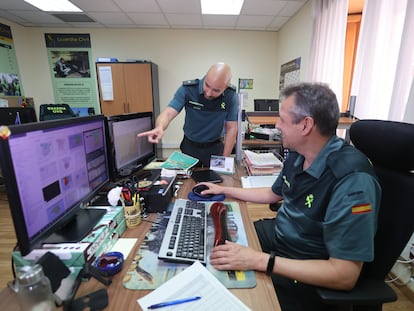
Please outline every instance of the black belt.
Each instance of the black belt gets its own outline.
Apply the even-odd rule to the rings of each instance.
[[[218,139],[214,141],[202,143],[196,142],[191,140],[185,136],[184,135],[184,140],[185,140],[190,143],[190,144],[195,146],[199,148],[204,148],[212,146],[216,144],[221,143],[221,138]]]

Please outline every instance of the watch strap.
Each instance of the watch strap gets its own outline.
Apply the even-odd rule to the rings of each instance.
[[[270,254],[266,270],[266,274],[269,275],[271,275],[273,273],[273,269],[275,264],[275,261],[276,253],[272,251]]]

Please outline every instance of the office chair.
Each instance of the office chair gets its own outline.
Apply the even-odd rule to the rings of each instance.
[[[350,291],[338,291],[320,288],[318,292],[321,298],[325,303],[340,306],[339,310],[382,310],[383,303],[391,302],[397,300],[396,294],[384,280],[408,242],[414,230],[414,207],[413,203],[414,175],[414,124],[389,121],[373,120],[360,120],[351,125],[350,132],[350,137],[353,144],[371,160],[382,188],[382,195],[377,232],[375,238],[375,254],[374,261],[364,264],[360,277],[354,289]]]

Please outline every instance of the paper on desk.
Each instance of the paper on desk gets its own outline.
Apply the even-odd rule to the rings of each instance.
[[[175,306],[169,307],[169,310],[191,311],[195,310],[200,311],[208,311],[251,310],[245,305],[223,285],[200,263],[196,261],[190,266],[147,295],[137,300],[138,304],[145,310],[151,305],[162,302],[197,296],[202,296],[200,300],[186,303]]]
[[[245,188],[256,188],[267,187],[271,187],[276,180],[279,174],[277,173],[273,175],[251,176],[242,176],[241,179],[242,187]]]
[[[121,252],[126,260],[127,256],[128,257],[131,251],[135,245],[138,239],[136,238],[119,238],[115,244],[111,249],[111,251],[114,251]]]

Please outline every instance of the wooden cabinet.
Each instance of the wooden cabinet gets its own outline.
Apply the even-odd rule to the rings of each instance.
[[[149,62],[137,62],[129,63],[96,63],[99,90],[100,106],[102,114],[108,116],[121,114],[139,112],[153,112],[155,118],[159,113],[158,69],[156,64]],[[112,81],[112,89],[113,99],[108,100],[108,96],[103,96],[103,92],[111,89],[110,78]]]

